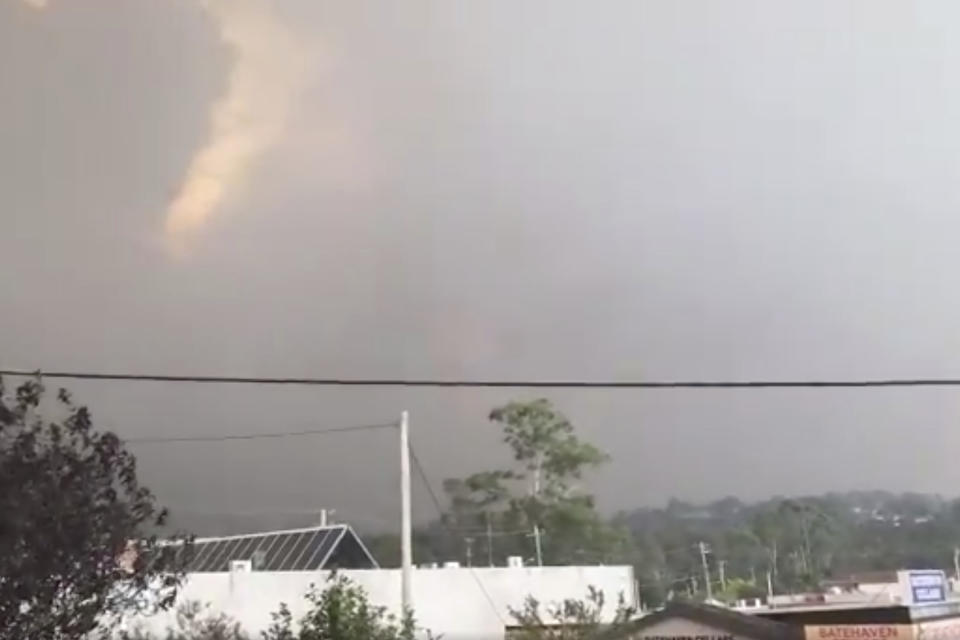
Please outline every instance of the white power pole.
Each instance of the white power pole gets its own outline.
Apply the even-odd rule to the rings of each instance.
[[[412,591],[412,537],[410,459],[408,411],[403,411],[401,416],[400,429],[400,479],[401,501],[401,574],[402,578],[401,591],[401,601],[404,611],[412,611],[413,606]]]
[[[541,534],[540,529],[538,524],[534,524],[533,535],[535,543],[535,550],[537,563],[538,567],[543,567],[542,557]]]
[[[727,563],[727,560],[717,560],[719,575],[719,579],[722,591],[725,591],[727,586],[726,581],[725,567]]]
[[[492,530],[489,512],[485,512],[486,524],[487,549],[488,561],[488,567],[494,567],[492,544],[493,539]]]
[[[698,543],[698,546],[702,563],[705,581],[706,597],[707,600],[712,600],[713,598],[709,567],[707,559],[707,553],[709,552],[709,548],[707,544],[702,541]]]

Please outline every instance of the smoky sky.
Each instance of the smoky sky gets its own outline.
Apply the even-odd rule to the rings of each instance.
[[[760,379],[959,376],[960,306],[954,283],[960,227],[960,8],[951,2],[823,1],[534,0],[444,1],[277,0],[271,8],[313,61],[277,139],[233,186],[187,254],[173,256],[162,246],[163,217],[208,129],[211,107],[226,88],[234,56],[196,0],[53,0],[40,12],[10,0],[0,3],[0,360],[3,367],[239,375],[547,379]],[[607,510],[686,499],[869,488],[955,492],[960,400],[952,390],[645,391],[550,392],[585,437],[611,453],[614,461],[587,482]],[[278,431],[381,422],[411,410],[414,445],[432,482],[509,462],[485,413],[499,402],[542,395],[520,391],[276,388],[70,383],[103,425],[126,437]],[[331,508],[360,527],[388,527],[396,520],[396,442],[389,431],[268,442],[138,447],[143,476],[174,511],[293,512]],[[434,516],[424,488],[417,484],[418,518]]]

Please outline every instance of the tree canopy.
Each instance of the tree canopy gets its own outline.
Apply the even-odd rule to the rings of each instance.
[[[73,403],[68,392],[61,389],[53,402],[48,402],[40,379],[25,382],[8,396],[0,379],[0,634],[4,638],[74,639],[84,637],[122,613],[171,605],[181,576],[179,559],[184,547],[162,545],[155,532],[166,520],[166,511],[158,506],[152,493],[137,480],[136,461],[114,433],[95,431],[90,411]]]
[[[593,445],[580,439],[568,418],[544,398],[528,402],[512,402],[492,410],[489,415],[491,421],[501,432],[513,460],[503,468],[479,471],[465,477],[449,479],[443,485],[450,501],[449,521],[461,532],[474,532],[481,539],[487,529],[494,528],[499,532],[512,532],[497,544],[497,552],[487,549],[488,555],[500,562],[507,554],[536,559],[536,537],[542,538],[541,556],[544,562],[559,564],[602,560],[616,546],[617,534],[597,513],[593,497],[579,486],[584,473],[605,463],[609,457]],[[487,538],[487,545],[493,545],[492,539]]]

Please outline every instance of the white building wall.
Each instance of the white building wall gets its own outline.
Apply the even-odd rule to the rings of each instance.
[[[504,624],[515,624],[508,609],[521,608],[527,595],[533,595],[543,607],[569,598],[584,599],[590,585],[604,592],[606,603],[604,613],[609,619],[614,613],[621,592],[630,606],[636,605],[632,566],[611,566],[606,567],[468,568],[417,569],[413,575],[414,609],[418,624],[447,640],[483,640],[504,638]],[[303,597],[311,583],[322,586],[328,576],[328,572],[253,572],[249,573],[191,574],[182,589],[177,602],[195,601],[209,605],[212,613],[225,613],[240,623],[244,630],[256,637],[269,626],[271,613],[284,601],[297,620],[307,611],[307,604]],[[400,612],[400,570],[351,570],[340,572],[364,588],[372,602],[395,614]],[[160,635],[176,621],[172,610],[156,616],[128,621],[127,628],[139,627]]]

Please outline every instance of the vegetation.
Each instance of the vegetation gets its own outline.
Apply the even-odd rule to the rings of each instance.
[[[157,506],[153,495],[137,481],[135,460],[113,433],[95,431],[87,408],[75,405],[66,391],[60,390],[55,403],[44,402],[45,390],[39,380],[26,381],[8,398],[0,380],[0,591],[0,636],[6,638],[72,639],[85,637],[96,629],[107,627],[122,613],[171,605],[181,576],[174,547],[160,545],[154,531],[165,523],[166,512]],[[43,417],[48,410],[56,419]]]
[[[733,497],[699,505],[673,500],[663,507],[643,508],[600,519],[600,526],[615,534],[613,544],[584,541],[584,547],[600,551],[596,556],[583,558],[580,554],[553,554],[551,531],[547,529],[542,542],[551,562],[590,562],[601,556],[605,562],[634,565],[644,605],[657,606],[669,597],[704,598],[705,590],[698,543],[703,540],[712,551],[708,557],[714,596],[727,601],[766,596],[768,571],[775,593],[819,588],[821,581],[860,572],[909,568],[940,568],[953,575],[953,550],[960,542],[960,501],[924,494],[896,494],[878,491],[839,493],[793,498],[777,497],[749,504]],[[473,538],[473,564],[487,565],[485,530],[455,531],[456,535],[434,522],[415,531],[415,553],[419,561],[466,560],[466,536]],[[498,525],[491,529],[495,564],[502,564],[510,554],[532,558],[532,544],[528,532],[503,534]],[[396,566],[399,562],[395,535],[367,539],[384,566]]]
[[[611,622],[602,623],[605,600],[603,592],[590,586],[587,596],[584,600],[569,599],[558,605],[548,607],[544,612],[536,598],[529,597],[522,608],[510,611],[518,628],[510,637],[514,640],[590,640],[601,637],[616,637],[616,631],[632,618],[636,611],[626,605],[622,593]]]
[[[546,400],[509,403],[490,412],[490,420],[501,432],[510,458],[500,467],[445,481],[449,512],[415,533],[415,556],[422,562],[454,559],[502,565],[510,555],[551,564],[621,563],[634,565],[644,605],[655,606],[674,596],[703,598],[706,591],[698,545],[706,543],[714,597],[729,601],[791,590],[816,589],[824,579],[859,571],[907,568],[952,568],[954,546],[960,541],[960,503],[935,496],[865,492],[764,500],[751,505],[730,497],[701,506],[670,499],[667,505],[603,517],[580,484],[587,473],[602,466],[609,458],[593,445],[580,439],[570,421]],[[190,545],[162,545],[155,535],[167,518],[149,490],[138,484],[135,460],[113,433],[95,431],[88,409],[75,405],[63,389],[52,402],[38,380],[25,383],[8,397],[0,381],[0,617],[0,637],[70,640],[109,630],[119,616],[172,606]],[[297,622],[283,605],[262,640],[309,640],[340,639],[407,640],[415,635],[412,613],[397,619],[370,603],[360,587],[335,574],[324,588],[309,591],[310,611]],[[603,595],[592,590],[585,601],[570,601],[544,611],[534,599],[513,613],[521,639],[536,640],[588,639],[598,631]],[[176,628],[168,631],[165,640],[248,640],[235,622],[193,602],[179,608]],[[369,538],[370,546],[385,567],[399,563],[396,537]],[[621,604],[616,615],[617,624],[629,614]]]
[[[716,597],[728,600],[765,596],[769,584],[777,592],[819,588],[821,580],[861,571],[907,568],[952,568],[953,549],[960,541],[960,502],[929,495],[858,492],[796,498],[777,497],[751,504],[729,497],[702,506],[671,499],[665,507],[640,509],[604,519],[595,508],[593,498],[577,486],[586,471],[600,467],[608,458],[594,446],[579,439],[570,422],[544,399],[528,403],[510,403],[491,412],[491,420],[502,430],[514,464],[446,481],[445,488],[450,504],[445,523],[433,523],[418,530],[414,536],[416,556],[423,561],[440,561],[458,558],[465,562],[468,547],[474,564],[503,564],[508,556],[521,556],[529,562],[536,560],[534,530],[540,530],[544,563],[621,563],[634,565],[644,605],[655,606],[676,595],[702,599],[706,592],[698,542],[709,545],[712,588]],[[369,540],[384,565],[395,565],[397,541],[395,536]]]
[[[672,594],[703,595],[703,573],[695,546],[701,539],[711,546],[710,562],[715,591],[730,593],[720,583],[719,562],[723,560],[725,581],[739,580],[741,597],[754,597],[767,593],[767,572],[775,592],[818,588],[822,580],[858,572],[907,568],[940,568],[953,572],[952,552],[960,537],[960,501],[947,501],[937,496],[875,492],[851,492],[787,499],[778,497],[750,504],[729,497],[700,507],[672,499],[665,508],[648,508],[620,515],[615,519],[631,530],[634,546],[629,560],[636,568],[643,598],[653,604]]]
[[[372,605],[363,589],[343,576],[334,573],[329,576],[325,589],[312,588],[305,597],[311,605],[311,610],[300,620],[295,633],[291,614],[284,604],[273,616],[273,624],[263,640],[414,640],[416,627],[412,612],[407,611],[400,620],[387,612],[385,608]]]
[[[569,562],[599,562],[612,559],[624,537],[599,516],[592,496],[577,487],[585,472],[598,467],[608,460],[608,456],[591,444],[578,439],[568,419],[545,399],[525,403],[513,402],[490,411],[490,419],[503,433],[503,440],[512,455],[512,464],[504,469],[481,471],[463,478],[448,479],[443,485],[451,503],[447,521],[457,531],[482,537],[488,529],[511,533],[514,541],[497,550],[485,549],[487,556],[502,562],[504,555],[520,555],[532,561],[553,564]]]
[[[211,611],[210,606],[194,601],[189,601],[178,606],[176,612],[176,627],[168,629],[162,640],[250,640],[250,636],[243,631],[238,622],[224,614]],[[136,629],[131,632],[127,632],[120,635],[120,640],[157,640],[154,636],[140,629]]]
[[[343,576],[332,572],[322,590],[312,586],[305,598],[310,605],[308,612],[295,623],[288,607],[283,603],[272,615],[272,623],[269,629],[261,634],[261,640],[415,640],[417,630],[412,612],[408,612],[400,619],[386,612],[385,608],[371,604],[364,589]],[[162,640],[253,640],[240,627],[237,622],[224,615],[209,611],[209,607],[192,601],[177,608],[177,627],[168,629]],[[155,636],[139,631],[134,631],[125,635],[124,640],[156,640]],[[423,635],[429,640],[434,637],[428,631],[422,631]]]

